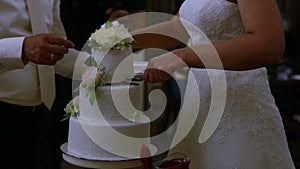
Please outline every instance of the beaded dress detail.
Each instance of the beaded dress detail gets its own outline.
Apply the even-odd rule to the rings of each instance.
[[[193,69],[191,70],[195,75],[199,90],[200,100],[199,113],[194,126],[188,135],[175,147],[170,152],[182,152],[191,158],[190,169],[293,169],[295,168],[289,151],[285,133],[280,114],[269,88],[268,77],[266,69],[262,68],[245,71],[225,71],[227,87],[226,100],[224,111],[222,117],[218,126],[210,138],[203,143],[199,143],[198,139],[205,120],[210,107],[211,92],[210,81],[206,69]],[[180,18],[188,21],[197,27],[208,37],[211,42],[216,42],[221,41],[235,37],[245,32],[243,24],[239,12],[238,5],[224,0],[185,0],[179,11]],[[191,31],[185,26],[191,38],[192,46],[208,43],[202,40],[195,32]],[[218,74],[218,69],[213,73]]]

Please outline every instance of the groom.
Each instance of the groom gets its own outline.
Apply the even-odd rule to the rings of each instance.
[[[53,100],[49,99],[50,95],[46,95],[45,100],[40,94],[50,90],[50,86],[46,86],[45,90],[41,90],[42,83],[46,81],[39,81],[44,78],[49,81],[44,85],[54,84],[54,79],[50,80],[50,76],[55,76],[49,71],[54,69],[55,64],[55,72],[67,77],[72,77],[72,69],[76,59],[77,52],[70,48],[74,48],[74,43],[66,39],[64,28],[60,20],[59,11],[59,0],[40,1],[38,3],[28,0],[20,1],[2,0],[0,3],[0,16],[5,16],[0,19],[0,97],[1,126],[2,135],[0,144],[3,146],[1,151],[4,156],[0,160],[0,168],[11,169],[21,168],[24,169],[47,169],[45,156],[46,152],[44,146],[48,142],[44,135],[45,131],[44,124],[44,109],[52,109]],[[45,28],[45,32],[40,31],[41,27]],[[35,22],[40,19],[43,23]],[[47,77],[41,75],[47,73]]]

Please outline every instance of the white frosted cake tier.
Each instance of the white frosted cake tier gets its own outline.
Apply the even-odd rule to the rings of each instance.
[[[125,84],[123,85],[119,85],[101,86],[97,88],[96,93],[96,99],[92,105],[88,97],[86,95],[86,89],[81,89],[79,95],[80,110],[79,114],[79,118],[85,120],[91,120],[100,122],[104,120],[112,122],[126,122],[130,118],[137,112],[144,110],[144,86],[142,81],[137,83],[134,85]]]
[[[116,50],[104,51],[96,50],[92,49],[92,55],[98,63],[105,67],[106,75],[106,81],[107,83],[118,82],[123,81],[127,79],[131,79],[134,75],[133,58],[132,53],[132,49],[133,48],[129,47],[128,48],[121,50]]]
[[[68,148],[69,151],[75,154],[79,157],[87,159],[114,159],[118,157],[133,158],[138,158],[142,145],[150,146],[150,123],[147,122],[147,118],[145,119],[145,123],[136,123],[132,122],[122,123],[116,123],[108,125],[105,123],[94,122],[92,119],[90,121],[84,120],[80,120],[75,117],[71,117],[69,123]]]

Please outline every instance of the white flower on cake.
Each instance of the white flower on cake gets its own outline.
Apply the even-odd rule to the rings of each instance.
[[[89,97],[90,103],[93,104],[96,97],[96,91],[97,87],[106,85],[105,84],[105,76],[106,78],[105,72],[105,68],[103,67],[99,67],[91,66],[83,73],[82,78],[81,88],[86,89],[86,97]]]
[[[97,70],[98,68],[93,66],[91,67],[90,67],[83,73],[82,78],[82,82],[86,84],[87,85],[92,85],[90,84],[94,83],[96,78],[95,78],[97,74]]]
[[[90,43],[89,45],[94,49],[99,50],[108,50],[113,49],[122,50],[132,45],[135,41],[130,33],[126,27],[118,22],[119,21],[115,21],[111,22],[109,21],[102,25],[100,29],[95,31],[91,36],[89,39]]]
[[[108,85],[114,83],[112,79],[114,72],[118,67],[121,62],[123,63],[123,70],[127,71],[121,71],[120,76],[116,76],[119,78],[117,82],[119,83],[134,76],[133,65],[133,57],[128,57],[132,52],[132,45],[136,42],[129,31],[128,28],[116,21],[111,22],[109,21],[102,25],[100,29],[91,34],[88,40],[89,44],[89,47],[91,47],[91,54],[89,58],[85,63],[89,63],[88,68],[84,72],[81,77],[81,81],[80,86],[76,89],[82,90],[86,98],[88,99],[92,106],[96,100],[102,93],[97,92],[98,87]],[[79,116],[78,109],[73,104],[72,100],[65,109],[66,114],[64,119],[67,119],[72,116]],[[129,120],[134,122],[140,116],[136,113],[132,113]]]
[[[69,119],[69,117],[74,116],[78,116],[79,110],[79,97],[77,96],[71,100],[67,105],[64,110],[66,113],[64,115],[64,119],[63,117],[62,121]]]
[[[87,88],[92,86],[96,87],[105,85],[105,68],[100,68],[93,66],[91,66],[83,73],[82,78],[82,87]]]
[[[86,97],[89,97],[90,103],[93,104],[96,97],[96,90],[98,86],[104,86],[105,84],[105,68],[98,68],[94,66],[90,66],[82,75],[82,80],[81,87],[82,89],[86,89]],[[66,112],[62,121],[69,119],[71,116],[75,116],[75,117],[79,115],[79,96],[77,96],[71,100],[66,106],[64,110]]]

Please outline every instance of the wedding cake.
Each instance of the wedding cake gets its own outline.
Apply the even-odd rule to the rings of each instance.
[[[134,74],[133,57],[131,56],[132,50],[131,46],[134,40],[124,25],[117,22],[108,22],[99,29],[94,32],[89,39],[89,44],[91,48],[91,56],[89,60],[90,65],[87,70],[83,73],[79,89],[79,96],[77,96],[66,106],[66,118],[69,118],[68,151],[80,158],[100,160],[121,159],[128,158],[130,159],[139,157],[140,152],[142,145],[150,146],[150,127],[149,118],[142,113],[144,105],[143,86],[143,81],[132,81]]]

